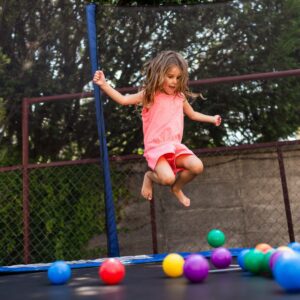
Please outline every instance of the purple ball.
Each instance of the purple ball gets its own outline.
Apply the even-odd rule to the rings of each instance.
[[[220,247],[213,250],[211,257],[211,261],[213,265],[217,268],[226,268],[231,264],[232,260],[232,256],[229,250],[223,247]]]
[[[283,253],[283,251],[278,251],[278,250],[274,252],[271,256],[269,262],[269,266],[272,271],[276,263],[279,258]]]
[[[209,270],[209,264],[206,258],[199,254],[191,254],[186,258],[183,269],[185,277],[188,279],[192,282],[201,282],[207,277]]]

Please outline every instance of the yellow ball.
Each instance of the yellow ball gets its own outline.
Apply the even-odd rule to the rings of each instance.
[[[166,256],[163,261],[162,266],[164,272],[167,276],[175,278],[176,277],[180,277],[183,273],[184,258],[180,255],[175,253],[171,253]]]
[[[278,251],[282,251],[293,252],[293,250],[287,246],[281,246],[276,249]]]

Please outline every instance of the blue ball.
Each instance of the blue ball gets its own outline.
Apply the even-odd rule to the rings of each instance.
[[[245,255],[251,250],[249,249],[245,249],[241,251],[238,256],[237,259],[239,265],[242,269],[242,270],[246,271],[245,262]]]
[[[277,283],[286,291],[291,292],[300,291],[300,254],[296,252],[283,252],[279,257],[274,267],[273,272],[274,277]]]
[[[294,250],[295,251],[300,252],[300,243],[298,242],[292,242],[288,244],[288,247]]]
[[[51,283],[55,285],[60,285],[66,283],[71,277],[71,269],[69,265],[66,262],[62,261],[57,261],[53,263],[52,263],[49,268],[48,271],[48,278]]]

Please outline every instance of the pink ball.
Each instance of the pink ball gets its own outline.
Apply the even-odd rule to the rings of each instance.
[[[223,247],[220,247],[213,250],[211,257],[211,261],[213,265],[217,268],[226,268],[231,264],[232,260],[232,256],[229,250]]]

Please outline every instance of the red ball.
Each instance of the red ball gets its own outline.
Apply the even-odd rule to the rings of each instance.
[[[110,258],[105,260],[99,268],[99,272],[98,273],[101,280],[106,284],[110,285],[114,285],[119,283],[124,279],[125,275],[125,268],[121,261],[115,258]]]

